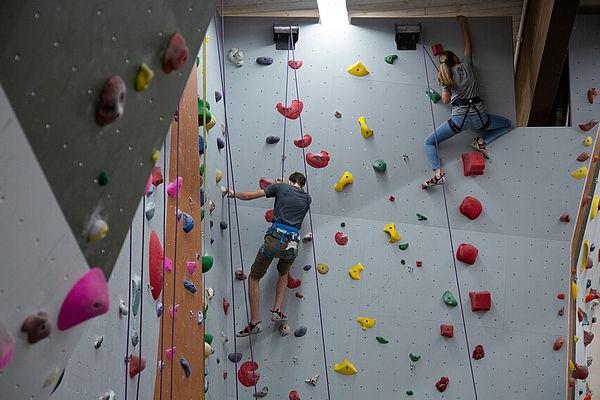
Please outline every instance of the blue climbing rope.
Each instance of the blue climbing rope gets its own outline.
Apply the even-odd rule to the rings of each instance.
[[[478,395],[474,376],[473,365],[471,358],[467,327],[465,319],[462,297],[461,288],[456,260],[454,256],[455,250],[452,232],[450,225],[449,210],[445,185],[441,185],[446,216],[449,237],[455,277],[456,282],[460,308],[463,328],[465,333],[465,337],[467,356],[469,363],[471,378],[475,399],[478,400]],[[437,129],[432,101],[429,101],[430,110],[434,131],[436,150],[439,158],[439,144],[437,138]],[[431,90],[429,75],[426,62],[426,54],[428,54],[422,37],[423,63],[428,89]]]
[[[125,388],[124,399],[127,400],[128,396],[128,380],[129,382],[128,374],[129,352],[129,345],[130,319],[131,309],[127,314],[127,322],[126,345],[126,353],[124,358],[125,366]],[[127,302],[128,309],[131,308],[131,290],[132,268],[132,228],[130,224],[129,233],[129,262],[128,285],[128,304]]]

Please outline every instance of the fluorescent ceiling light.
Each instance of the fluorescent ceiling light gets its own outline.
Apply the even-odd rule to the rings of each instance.
[[[346,4],[346,0],[317,0],[318,7],[319,11],[320,23],[325,26],[332,27],[343,27],[349,25],[349,19]]]

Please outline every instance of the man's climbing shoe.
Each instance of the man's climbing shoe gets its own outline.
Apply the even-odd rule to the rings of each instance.
[[[253,334],[257,334],[262,332],[262,322],[260,321],[255,324],[249,323],[243,330],[239,331],[236,335],[238,337],[246,337]]]
[[[445,178],[444,174],[439,175],[441,176],[435,175],[431,178],[423,183],[422,182],[421,188],[425,190],[429,188],[429,187],[441,185],[445,183]]]
[[[471,144],[471,147],[477,151],[478,151],[487,159],[489,159],[489,155],[486,149],[486,145],[485,141],[481,138],[480,137],[476,137]]]
[[[271,319],[274,322],[280,322],[287,321],[287,316],[280,310],[270,310],[272,314]]]

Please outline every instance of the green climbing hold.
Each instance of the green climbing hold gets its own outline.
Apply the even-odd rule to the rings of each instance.
[[[430,88],[426,90],[425,93],[434,104],[436,103],[441,99],[441,95],[436,91]]]
[[[205,215],[205,211],[204,208],[201,208],[201,221],[203,220]]]
[[[428,219],[426,216],[422,215],[423,214],[416,213],[416,214],[418,221],[424,221]]]
[[[406,393],[409,397],[410,396],[414,395],[414,392],[411,390],[407,390]]]
[[[205,165],[203,162],[200,166],[200,176],[204,176],[205,169]]]
[[[417,362],[421,357],[419,354],[410,352],[412,353],[409,353],[409,357],[413,362]]]
[[[378,172],[385,172],[387,166],[385,161],[383,160],[377,159],[379,160],[375,160],[372,164],[374,170]]]
[[[450,291],[445,291],[443,294],[443,299],[446,304],[453,307],[458,305],[458,303],[456,299]]]
[[[104,186],[108,184],[110,180],[110,177],[108,173],[109,172],[103,171],[100,172],[97,179],[98,183],[100,186]]]
[[[399,245],[399,249],[405,251],[403,250],[407,250],[409,246],[409,243],[403,243]]]
[[[399,55],[393,54],[384,57],[384,61],[389,64],[393,64],[395,60],[397,60]]]
[[[207,272],[213,267],[214,259],[212,256],[205,255],[207,256],[202,256],[202,273],[206,273]]]
[[[205,343],[212,344],[213,340],[213,335],[209,333],[205,333],[204,335],[204,339]]]
[[[380,336],[377,336],[376,339],[379,343],[384,344],[386,344],[390,342],[384,338]]]
[[[204,124],[203,118],[205,117],[206,118],[206,122],[208,125],[208,122],[212,119],[212,115],[210,111],[210,105],[207,101],[205,106],[204,107],[204,102],[203,100],[199,98],[198,101],[198,126],[203,126]]]

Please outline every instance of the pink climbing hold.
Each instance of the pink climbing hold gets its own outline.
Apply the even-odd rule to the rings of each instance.
[[[472,353],[472,358],[476,360],[479,360],[485,357],[485,351],[483,345],[480,344],[475,347]]]
[[[463,164],[463,170],[464,176],[479,175],[483,175],[485,167],[485,159],[482,154],[476,151],[473,151],[469,153],[463,153],[461,156]]]
[[[163,179],[162,172],[160,167],[155,166],[152,170],[152,184],[156,187],[163,183]]]
[[[265,189],[269,186],[275,183],[276,182],[272,180],[265,177],[261,177],[259,180],[259,185],[260,189],[264,190]]]
[[[297,119],[300,115],[303,109],[303,105],[302,101],[296,99],[292,101],[290,107],[286,107],[281,103],[277,103],[276,107],[279,113],[280,113],[284,116],[289,119]]]
[[[291,390],[288,397],[289,397],[289,400],[301,400],[300,395],[297,390]]]
[[[182,186],[183,182],[183,178],[181,177],[182,176],[178,177],[176,181],[170,182],[167,187],[167,193],[170,197],[175,198],[177,195]]]
[[[431,46],[432,50],[433,56],[437,56],[441,54],[443,51],[443,46],[441,43],[437,43]]]
[[[446,390],[449,383],[449,378],[444,376],[437,381],[435,385],[436,389],[440,392],[444,392]]]
[[[110,305],[110,298],[108,284],[101,269],[97,268],[92,268],[81,277],[74,285],[66,296],[59,313],[57,326],[59,330],[66,330],[87,320],[107,312]]]
[[[478,253],[478,249],[474,246],[470,244],[465,243],[461,243],[458,247],[456,254],[456,259],[466,264],[470,265],[474,264],[477,258]]]
[[[301,286],[301,279],[293,277],[291,273],[292,272],[288,272],[287,283],[287,287],[290,289],[295,289]]]
[[[150,283],[152,296],[154,300],[158,300],[163,288],[163,249],[157,234],[153,229],[150,236],[149,249],[149,281]]]
[[[0,371],[4,369],[12,360],[14,356],[16,349],[16,342],[14,338],[10,334],[2,323],[0,323]]]
[[[471,304],[471,308],[473,312],[482,311],[489,311],[492,305],[491,300],[491,295],[489,291],[483,291],[479,292],[469,292],[469,295]]]
[[[174,355],[176,351],[176,347],[173,347],[166,350],[166,355],[167,359],[172,360]]]
[[[197,262],[195,261],[187,261],[186,263],[186,267],[189,274],[192,275],[194,274],[197,268]]]
[[[260,378],[260,374],[258,371],[259,366],[258,363],[251,361],[245,361],[240,367],[237,374],[238,379],[240,383],[246,387],[250,387],[255,386],[258,382]]]
[[[330,160],[330,156],[328,152],[324,150],[319,151],[321,152],[315,154],[311,152],[306,153],[306,160],[309,165],[313,167],[318,169],[323,168],[327,166]]]
[[[227,315],[230,307],[230,303],[229,302],[226,298],[223,298],[223,306],[224,314]]]
[[[345,246],[348,242],[348,236],[344,233],[339,231],[335,233],[334,238],[336,243],[341,246]]]
[[[165,271],[170,272],[172,271],[173,267],[172,261],[169,257],[165,256],[163,257],[165,258],[164,267]]]
[[[273,209],[270,209],[266,211],[264,217],[266,221],[267,222],[271,223],[273,221],[274,211]]]
[[[144,357],[139,358],[139,357],[134,355],[130,355],[128,360],[129,366],[129,375],[130,379],[132,379],[146,368],[146,361]]]
[[[99,126],[105,126],[115,121],[121,117],[124,111],[126,91],[126,86],[121,77],[116,75],[109,78],[105,83],[102,89],[99,101],[97,103],[95,116],[96,122]]]
[[[303,138],[294,140],[294,145],[298,147],[299,148],[305,148],[309,146],[312,142],[312,136],[309,134],[304,134]]]
[[[175,318],[180,308],[180,304],[175,304],[175,307],[171,306],[169,306],[170,314],[171,318]]]
[[[189,49],[184,38],[181,34],[176,32],[171,36],[163,58],[163,71],[168,74],[174,70],[178,70],[182,68],[188,60],[189,54]]]
[[[51,327],[48,321],[48,315],[45,311],[40,311],[35,314],[29,315],[21,325],[21,332],[27,333],[28,343],[34,344],[43,339],[49,336],[51,331]]]
[[[296,70],[302,67],[303,63],[303,61],[299,60],[289,60],[288,62],[288,66],[293,69]]]
[[[465,216],[471,220],[477,219],[481,214],[483,210],[483,206],[479,200],[471,196],[466,196],[461,203],[459,207],[460,213]]]

